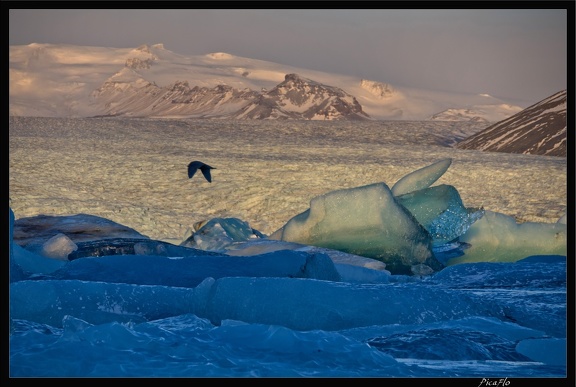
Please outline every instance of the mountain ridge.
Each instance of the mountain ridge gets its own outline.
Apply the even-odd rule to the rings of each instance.
[[[474,149],[488,151],[554,156],[567,157],[567,127],[566,114],[567,90],[562,90],[536,103],[504,120],[498,122],[456,144],[456,148],[463,149]]]
[[[310,88],[325,94],[326,100],[309,94],[307,101],[316,101],[316,111],[310,107],[306,113],[299,112],[296,104],[278,99],[274,108],[261,106],[259,110],[269,110],[270,115],[259,115],[260,119],[286,118],[291,119],[324,119],[427,120],[435,114],[450,109],[468,109],[473,112],[477,105],[483,106],[482,118],[492,123],[522,108],[502,100],[482,94],[467,95],[406,88],[384,82],[299,68],[220,52],[185,57],[166,49],[163,44],[143,45],[136,48],[115,48],[34,43],[26,46],[10,46],[10,115],[73,116],[82,117],[112,114],[121,114],[129,116],[153,116],[255,119],[247,111],[259,98],[263,101],[273,97],[268,90],[283,88],[288,74],[296,74],[302,79],[306,79]],[[165,100],[151,101],[154,96],[170,98],[166,89],[177,83],[183,85],[188,81],[188,88],[195,93],[212,94],[214,107],[200,97],[204,104],[186,112],[183,106],[172,106],[161,113]],[[116,81],[116,96],[104,88]],[[501,104],[512,106],[512,111],[502,111]],[[465,121],[475,118],[462,115],[457,119]],[[137,104],[136,97],[145,97]],[[128,93],[122,98],[122,88]],[[132,111],[125,110],[132,105]]]

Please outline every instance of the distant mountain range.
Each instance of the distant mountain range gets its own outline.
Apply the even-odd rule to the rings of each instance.
[[[521,107],[486,94],[461,94],[397,87],[384,82],[310,70],[218,52],[196,56],[183,56],[166,49],[162,44],[144,45],[134,49],[45,44],[34,44],[22,46],[10,46],[10,114],[15,116],[76,117],[104,116],[245,119],[366,120],[435,120],[497,122],[521,111]]]
[[[567,92],[563,90],[515,114],[508,118],[496,123],[458,143],[456,147],[460,149],[475,149],[487,151],[528,154],[567,157],[567,131],[566,110]]]
[[[351,119],[366,119],[370,118],[362,109],[356,98],[338,88],[326,85],[292,74],[285,75],[285,80],[269,91],[263,90],[259,92],[248,89],[235,89],[226,85],[219,85],[212,88],[195,86],[191,88],[188,81],[178,81],[163,88],[139,78],[128,82],[116,80],[121,77],[125,79],[124,73],[131,70],[123,69],[119,77],[108,80],[91,95],[94,102],[100,104],[105,115],[114,116],[151,116],[158,117],[193,116],[201,118],[268,119],[323,119],[328,120]]]

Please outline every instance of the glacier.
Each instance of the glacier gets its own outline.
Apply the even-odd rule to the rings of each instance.
[[[109,226],[104,244],[122,241],[133,244],[133,252],[90,257],[82,241],[82,227],[90,234],[102,220],[96,217],[65,216],[75,233],[47,238],[41,246],[31,243],[26,249],[14,241],[15,214],[9,209],[10,255],[10,365],[10,377],[440,377],[461,378],[547,377],[560,378],[567,376],[567,243],[565,218],[556,223],[516,223],[512,217],[487,210],[465,207],[456,187],[445,184],[432,186],[450,165],[450,160],[443,160],[408,174],[389,189],[385,182],[330,192],[312,199],[309,209],[289,220],[282,228],[268,237],[251,228],[247,222],[234,218],[218,218],[202,223],[179,247],[143,238],[127,238],[122,227]]]

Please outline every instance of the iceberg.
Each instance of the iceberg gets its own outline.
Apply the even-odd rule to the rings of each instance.
[[[335,267],[343,282],[360,283],[389,283],[391,274],[389,271],[383,270],[376,270],[361,266],[351,264],[335,263]]]
[[[308,210],[293,217],[283,227],[272,234],[269,239],[319,246],[380,260],[386,264],[389,271],[394,274],[411,274],[424,276],[440,270],[446,260],[463,255],[468,244],[458,239],[485,213],[483,209],[465,207],[456,188],[446,184],[430,187],[447,171],[453,159],[444,159],[402,177],[390,190],[385,182],[329,192],[312,199]]]
[[[336,250],[290,242],[279,241],[266,238],[261,238],[232,244],[226,248],[226,254],[233,256],[241,256],[258,255],[270,252],[282,250],[292,250],[310,253],[320,253],[328,255],[335,264],[342,264],[358,266],[385,272],[386,264],[381,261],[357,255],[346,253]]]
[[[514,262],[532,255],[567,255],[567,224],[558,222],[554,223],[528,222],[518,224],[513,217],[500,213],[485,210],[484,216],[476,222],[458,239],[471,246],[465,250],[464,255],[450,259],[445,264],[450,265],[473,262]]]
[[[567,360],[567,340],[563,338],[539,338],[537,339],[526,339],[519,342],[515,348],[518,353],[522,354],[535,361],[536,361],[551,365],[559,365],[557,366],[565,365]]]
[[[567,320],[566,295],[567,280],[566,275],[566,257],[556,256],[533,256],[514,262],[483,262],[452,265],[435,274],[430,278],[430,282],[451,289],[476,289],[474,293],[479,297],[499,305],[504,315],[511,321],[521,321],[523,326],[543,331],[550,335],[557,337],[566,337]]]
[[[10,270],[10,282],[21,280],[35,274],[51,273],[61,268],[67,264],[65,260],[48,258],[34,253],[28,250],[23,248],[13,241],[14,223],[15,219],[14,214],[11,208],[9,208],[9,233],[10,237],[9,246]]]
[[[470,209],[465,207],[456,188],[450,185],[438,185],[438,186],[427,188],[397,196],[396,198],[426,229],[431,234],[433,246],[445,244],[454,240],[466,232],[471,225],[483,216],[483,209]]]
[[[11,283],[10,288],[10,319],[22,319],[50,325],[61,328],[65,317],[69,315],[93,324],[101,324],[109,322],[136,323],[187,313],[192,310],[194,289],[159,286],[147,286],[71,280],[27,280]]]
[[[62,280],[102,281],[114,283],[121,283],[145,285],[159,285],[177,287],[194,287],[208,277],[216,278],[227,277],[254,277],[258,276],[271,277],[312,278],[334,281],[339,281],[340,277],[330,258],[326,255],[321,253],[313,254],[288,250],[284,250],[275,252],[252,256],[203,256],[169,257],[150,255],[125,255],[82,258],[71,261],[65,266],[52,273],[46,278]]]
[[[77,243],[85,252],[111,244],[134,247],[120,250],[121,254],[90,257],[76,256],[68,262],[35,254],[12,241],[14,216],[10,209],[10,375],[14,377],[119,376],[278,376],[431,377],[485,376],[487,371],[493,376],[563,376],[566,372],[567,329],[566,256],[540,254],[512,262],[482,262],[450,265],[435,273],[425,264],[412,264],[410,275],[390,274],[384,262],[336,250],[264,238],[251,238],[233,243],[216,253],[144,239],[117,238]],[[398,202],[397,208],[426,233],[430,233]],[[82,226],[76,222],[75,229],[82,238]],[[81,361],[76,361],[77,352],[83,354]]]
[[[421,190],[429,187],[444,174],[452,163],[452,159],[444,159],[406,175],[395,183],[391,190],[394,196],[398,196],[415,191]]]
[[[21,247],[13,242],[11,250],[11,281],[19,280],[34,275],[42,275],[52,273],[66,266],[68,262],[63,260],[48,258],[29,251]]]
[[[483,302],[456,290],[420,286],[414,283],[406,284],[357,284],[349,283],[345,285],[335,282],[307,279],[273,278],[228,278],[216,279],[209,293],[205,310],[195,310],[199,316],[207,318],[216,325],[227,319],[238,320],[246,322],[281,325],[297,330],[336,330],[375,325],[398,324],[420,324],[454,319],[477,315],[494,317],[501,316],[500,310],[489,302]]]
[[[310,202],[310,208],[289,220],[284,226],[269,237],[271,239],[323,247],[380,260],[386,263],[386,269],[393,273],[411,273],[412,266],[422,264],[429,266],[435,271],[444,266],[434,258],[432,251],[432,240],[429,234],[407,209],[398,203],[385,183],[376,183],[366,186],[332,191],[314,198]]]
[[[204,222],[198,222],[196,231],[180,244],[181,246],[192,247],[204,250],[215,251],[224,251],[226,247],[235,242],[245,241],[251,238],[257,238],[265,236],[259,232],[251,228],[247,222],[237,218],[213,218]]]
[[[51,238],[42,245],[41,255],[50,258],[65,260],[69,260],[68,259],[69,254],[77,250],[78,246],[69,238],[65,234],[59,233]]]
[[[513,262],[532,255],[567,255],[566,215],[553,224],[530,222],[517,224],[512,217],[478,208],[466,208],[456,188],[446,184],[431,186],[449,168],[452,159],[445,159],[406,175],[395,184],[392,191],[384,182],[358,187],[333,191],[311,199],[309,209],[295,216],[268,238],[275,240],[318,246],[379,260],[386,264],[386,269],[393,274],[429,275],[442,269],[446,265],[468,262],[494,261]]]
[[[133,229],[102,217],[85,214],[76,214],[74,215],[55,216],[41,215],[18,219],[19,226],[17,232],[13,236],[15,241],[21,246],[38,254],[42,254],[43,246],[49,246],[45,244],[51,238],[58,234],[62,234],[69,238],[73,243],[78,244],[82,242],[112,238],[131,238],[143,240],[147,240],[151,239]]]
[[[398,324],[422,324],[479,315],[493,317],[503,317],[498,307],[457,290],[422,286],[413,283],[405,284],[355,284],[304,278],[252,277],[226,277],[215,279],[209,277],[193,289],[155,285],[141,285],[72,280],[30,280],[15,282],[10,285],[10,315],[12,319],[21,319],[61,327],[66,316],[70,315],[92,324],[100,324],[113,321],[134,323],[153,320],[190,313],[209,320],[216,325],[221,325],[224,320],[235,320],[251,323],[279,325],[298,330],[336,330],[375,325]]]

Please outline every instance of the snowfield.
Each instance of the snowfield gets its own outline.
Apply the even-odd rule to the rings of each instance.
[[[485,123],[433,121],[383,121],[351,122],[193,120],[157,119],[11,117],[9,129],[9,187],[10,205],[17,219],[37,215],[69,215],[84,213],[104,217],[132,228],[154,239],[180,243],[196,222],[218,217],[235,217],[246,221],[254,228],[267,235],[281,227],[293,216],[307,209],[312,198],[333,190],[384,182],[390,187],[404,175],[444,158],[453,158],[452,166],[436,183],[456,186],[466,207],[479,207],[513,216],[520,222],[556,222],[567,210],[567,158],[500,153],[453,149],[452,144],[485,128]],[[212,183],[208,183],[200,173],[188,180],[187,165],[192,160],[200,160],[216,168],[212,172]]]

